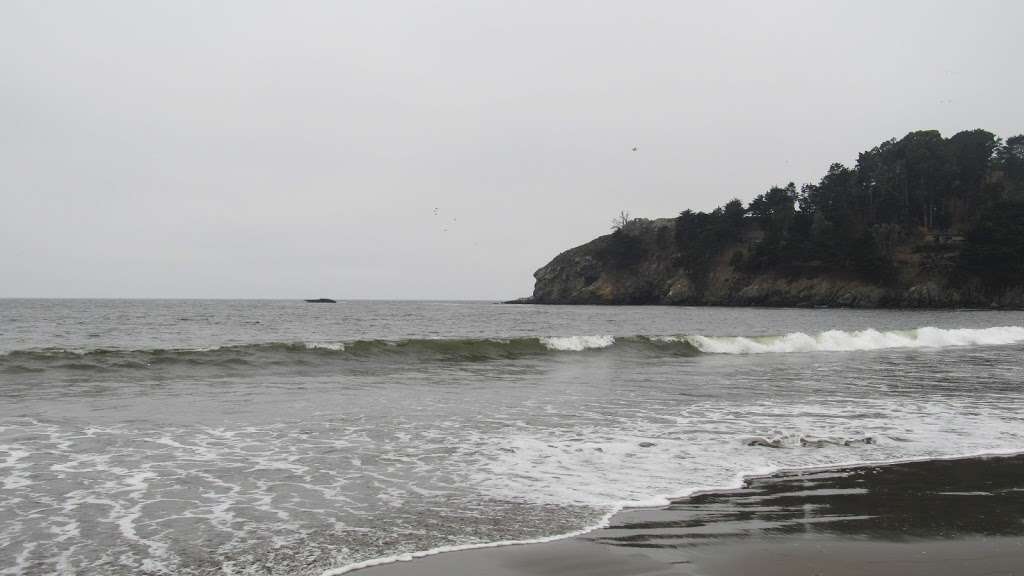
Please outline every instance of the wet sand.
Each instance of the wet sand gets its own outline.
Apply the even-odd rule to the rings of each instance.
[[[751,480],[740,490],[705,494],[678,501],[662,509],[629,509],[613,517],[610,527],[575,538],[548,543],[448,553],[356,571],[361,576],[557,575],[636,576],[735,576],[755,574],[762,576],[931,575],[976,575],[997,576],[1024,575],[1024,456],[938,461],[784,474]]]

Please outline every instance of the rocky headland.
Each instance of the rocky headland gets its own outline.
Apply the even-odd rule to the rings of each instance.
[[[1016,136],[1004,143],[986,131],[974,130],[943,139],[937,132],[915,132],[861,154],[854,169],[834,163],[820,183],[772,188],[745,206],[737,199],[709,213],[685,211],[675,218],[634,219],[621,215],[611,233],[564,252],[536,271],[533,295],[514,302],[540,304],[632,304],[892,308],[1024,308],[1024,137]]]

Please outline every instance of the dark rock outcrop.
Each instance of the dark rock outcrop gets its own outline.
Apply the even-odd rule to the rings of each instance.
[[[754,229],[740,242],[723,250],[702,270],[686,269],[684,252],[674,240],[674,219],[645,220],[636,218],[614,234],[605,235],[564,252],[535,272],[535,288],[532,296],[514,302],[538,304],[652,304],[792,307],[909,308],[1024,308],[1024,286],[1000,287],[987,286],[977,279],[953,279],[928,267],[928,251],[917,251],[911,246],[903,247],[896,259],[898,278],[885,284],[875,283],[841,270],[821,273],[785,274],[775,270],[751,272],[736,264],[733,257],[736,252],[749,251],[759,238]],[[955,260],[957,247],[952,247],[946,257]]]

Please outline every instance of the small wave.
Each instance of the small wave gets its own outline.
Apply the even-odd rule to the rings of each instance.
[[[496,548],[519,545],[540,544],[581,536],[599,529],[608,527],[613,516],[623,509],[623,506],[615,506],[603,515],[597,523],[571,532],[529,539],[495,541],[491,542],[477,542],[444,546],[418,551],[397,554],[392,556],[381,557],[341,566],[323,571],[319,576],[339,576],[367,568],[399,562],[405,562],[436,555],[454,552],[459,552],[479,549]]]
[[[0,354],[0,373],[24,374],[52,369],[71,371],[149,370],[161,368],[217,366],[225,368],[272,366],[277,367],[302,366],[334,366],[340,363],[377,363],[388,367],[420,362],[468,362],[519,358],[525,356],[551,354],[553,349],[543,344],[539,338],[519,338],[515,339],[420,339],[398,340],[358,340],[343,342],[274,342],[192,348],[117,349],[103,348],[81,350],[56,348],[16,350]]]
[[[859,351],[904,348],[936,348],[979,345],[1003,345],[1024,342],[1024,327],[1009,327],[946,329],[927,327],[910,330],[880,331],[872,329],[857,331],[832,330],[815,334],[797,332],[779,336],[707,336],[701,335],[645,336],[580,335],[499,339],[434,339],[277,342],[215,346],[202,348],[104,349],[69,350],[56,348],[15,350],[0,354],[0,374],[27,374],[53,369],[72,371],[144,370],[178,366],[217,366],[227,369],[267,366],[333,366],[338,363],[376,363],[382,366],[398,366],[421,362],[475,362],[583,352],[630,354],[653,356],[695,356],[703,354],[723,354],[730,355],[809,352]]]
[[[308,342],[304,344],[307,349],[311,350],[320,349],[338,351],[344,351],[346,348],[345,343],[341,342],[329,343]]]

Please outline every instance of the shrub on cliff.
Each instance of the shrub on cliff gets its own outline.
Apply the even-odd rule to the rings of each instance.
[[[983,211],[976,226],[968,233],[967,242],[961,257],[961,267],[964,272],[981,278],[988,282],[1004,286],[1024,283],[1024,201],[1007,201],[992,205]]]
[[[678,252],[677,263],[685,269],[698,291],[703,286],[716,258],[727,247],[735,243],[741,238],[744,228],[746,211],[739,200],[735,199],[709,213],[686,210],[677,217],[675,223],[675,236]]]
[[[642,240],[638,237],[629,233],[624,228],[619,228],[610,235],[600,256],[614,268],[621,269],[637,264],[645,257],[646,253]]]

